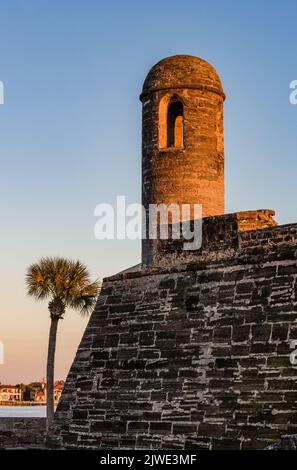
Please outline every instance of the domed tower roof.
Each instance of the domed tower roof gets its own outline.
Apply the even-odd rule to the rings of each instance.
[[[189,55],[174,55],[166,58],[160,61],[151,68],[144,82],[140,100],[149,93],[156,91],[168,89],[187,88],[205,89],[213,92],[225,97],[222,86],[221,80],[213,66],[212,66],[207,62],[197,57]]]

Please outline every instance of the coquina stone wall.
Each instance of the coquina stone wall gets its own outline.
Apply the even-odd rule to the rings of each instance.
[[[44,448],[45,433],[46,427],[46,422],[45,418],[31,418],[12,417],[8,418],[0,418],[0,449],[37,449]]]
[[[48,446],[64,448],[227,449],[262,449],[278,441],[282,435],[290,436],[297,433],[297,367],[290,362],[292,341],[297,339],[297,224],[239,233],[238,226],[227,223],[228,228],[224,240],[229,238],[232,246],[219,245],[211,251],[203,248],[193,255],[190,263],[152,269],[146,272],[128,273],[105,279],[100,297],[81,342],[56,413],[55,425],[48,440]]]

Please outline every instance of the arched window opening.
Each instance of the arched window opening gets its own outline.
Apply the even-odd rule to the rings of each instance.
[[[167,147],[179,148],[183,146],[183,105],[181,101],[176,100],[169,103],[167,114]]]

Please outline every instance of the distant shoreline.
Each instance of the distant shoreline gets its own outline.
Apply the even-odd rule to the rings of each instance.
[[[1,407],[9,406],[7,407],[16,406],[45,406],[46,404],[46,402],[39,402],[21,401],[16,402],[10,401],[0,401],[0,407],[3,406]]]

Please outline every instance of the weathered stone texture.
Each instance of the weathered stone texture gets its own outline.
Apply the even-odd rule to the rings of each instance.
[[[296,239],[297,225],[293,225],[239,233],[231,256],[212,258],[208,252],[203,250],[188,265],[120,275],[105,279],[100,297],[85,333],[69,375],[56,415],[55,427],[49,444],[53,446],[91,448],[238,449],[264,448],[280,439],[282,435],[294,435],[297,430],[297,367],[290,363],[291,341],[297,339]]]
[[[288,436],[284,435],[281,440],[280,440],[276,443],[269,446],[268,446],[266,450],[297,450],[297,435]]]
[[[277,226],[277,223],[272,216],[276,215],[274,210],[265,210],[245,211],[237,212],[233,215],[236,217],[238,232],[247,231],[262,229]]]
[[[26,418],[17,417],[13,418],[0,418],[0,449],[37,449],[44,448],[44,443],[46,426],[46,422],[45,418]]]

